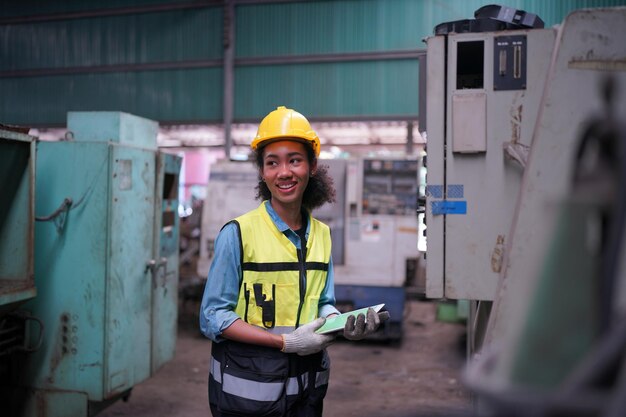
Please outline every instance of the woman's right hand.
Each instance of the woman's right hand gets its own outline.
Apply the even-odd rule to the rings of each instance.
[[[300,327],[291,333],[282,335],[284,341],[284,345],[282,351],[286,353],[296,353],[299,355],[304,356],[316,353],[324,349],[334,341],[336,335],[320,334],[314,332],[325,323],[326,319],[324,318],[319,318]]]

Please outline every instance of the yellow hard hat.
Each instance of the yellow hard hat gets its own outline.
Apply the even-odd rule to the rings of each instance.
[[[256,136],[251,143],[251,147],[255,150],[259,147],[282,138],[299,139],[313,148],[316,156],[319,156],[320,150],[320,140],[308,121],[300,112],[280,106],[269,114],[260,122]]]

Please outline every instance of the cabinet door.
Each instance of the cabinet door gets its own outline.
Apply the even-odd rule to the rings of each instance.
[[[106,277],[108,244],[109,170],[110,156],[107,144],[75,141],[40,141],[37,146],[35,213],[43,217],[55,212],[66,198],[72,200],[71,206],[49,221],[37,221],[35,227],[35,271],[37,295],[23,307],[43,323],[41,348],[24,356],[24,363],[19,368],[21,384],[32,388],[58,392],[79,391],[86,394],[91,401],[102,401],[105,362],[103,354],[104,344]],[[39,330],[33,327],[32,337],[37,337]],[[0,415],[11,415],[1,410]]]
[[[152,288],[152,344],[151,369],[153,373],[174,356],[177,333],[177,302],[179,271],[179,221],[178,210],[179,196],[178,192],[179,182],[179,175],[182,159],[177,156],[158,152],[157,157],[157,177],[155,198],[154,237],[154,243],[155,263],[153,267]]]
[[[105,376],[105,397],[119,393],[148,378],[150,374],[151,314],[151,270],[147,266],[152,259],[154,207],[155,171],[155,152],[116,145],[110,145],[110,203],[109,230],[110,236],[108,252],[109,256],[107,275],[107,294],[105,355],[108,366]]]
[[[504,250],[510,239],[510,231],[518,199],[527,152],[531,144],[536,119],[550,63],[555,32],[551,30],[507,32],[506,40],[493,33],[467,33],[448,36],[446,129],[445,154],[443,160],[445,173],[440,191],[438,214],[445,224],[441,238],[444,243],[444,295],[446,298],[494,301],[504,262]],[[533,50],[531,62],[522,61],[524,66],[520,73],[527,77],[523,88],[512,89],[517,81],[498,86],[504,76],[495,71],[499,65],[511,61],[501,48],[506,44],[512,45],[512,38],[517,46]],[[429,219],[428,228],[428,263],[431,263],[431,224]],[[429,162],[434,167],[437,163],[430,157],[432,140],[429,144]],[[432,172],[429,165],[428,177],[430,182]]]

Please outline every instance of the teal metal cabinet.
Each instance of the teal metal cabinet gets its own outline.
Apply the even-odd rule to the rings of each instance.
[[[151,366],[153,373],[174,356],[177,329],[177,319],[178,282],[180,219],[178,215],[179,192],[179,173],[181,168],[182,158],[171,154],[159,153],[157,157],[157,168],[155,218],[154,253],[158,255],[152,267],[153,281],[152,312],[152,345]]]
[[[164,193],[165,185],[177,189],[180,158],[160,154],[156,148],[157,123],[124,113],[97,112],[93,113],[69,113],[68,130],[74,135],[71,141],[40,142],[38,150],[36,193],[36,213],[59,213],[52,221],[38,223],[35,232],[35,274],[39,295],[27,305],[32,314],[44,321],[45,329],[42,347],[25,360],[19,385],[28,389],[26,415],[67,416],[89,416],[128,392],[134,385],[148,378],[160,366],[173,357],[176,337],[176,298],[178,278],[178,196]]]
[[[34,137],[22,133],[0,129],[0,319],[24,302],[34,297],[36,293],[33,272],[34,191],[36,150]],[[14,336],[0,331],[0,353],[13,346],[7,339]]]

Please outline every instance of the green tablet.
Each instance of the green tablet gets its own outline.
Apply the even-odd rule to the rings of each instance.
[[[367,312],[368,308],[372,308],[377,313],[383,308],[385,304],[380,304],[372,306],[363,308],[344,313],[333,317],[327,318],[325,324],[315,331],[319,334],[325,334],[334,332],[339,331],[344,329],[346,322],[349,316],[357,316],[360,314],[364,314],[367,318]]]

